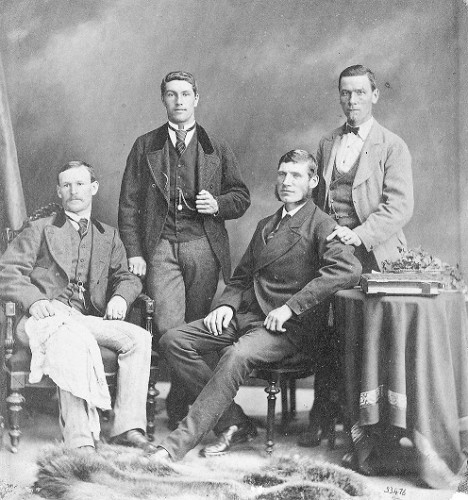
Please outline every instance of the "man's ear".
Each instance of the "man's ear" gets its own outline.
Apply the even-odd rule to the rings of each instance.
[[[316,186],[317,186],[319,182],[319,178],[317,174],[314,175],[314,176],[310,178],[309,182],[309,186],[312,191]]]
[[[60,190],[60,186],[57,185],[56,188],[57,195],[61,200],[62,196]]]
[[[380,92],[378,88],[375,88],[372,94],[372,104],[376,104],[378,101],[380,94]]]
[[[96,179],[96,181],[92,182],[91,187],[92,185],[92,194],[94,197],[98,191],[99,187],[99,183]]]
[[[194,108],[196,108],[198,104],[199,100],[199,95],[198,92],[195,96]]]

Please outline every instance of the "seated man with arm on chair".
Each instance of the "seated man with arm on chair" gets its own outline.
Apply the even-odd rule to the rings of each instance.
[[[276,185],[276,196],[284,204],[276,213],[260,221],[248,248],[221,297],[216,308],[204,319],[171,330],[162,337],[160,344],[170,365],[186,383],[196,399],[187,416],[179,425],[160,445],[154,457],[158,460],[170,459],[179,460],[198,443],[212,428],[219,437],[215,442],[201,450],[201,456],[214,456],[226,453],[233,444],[251,439],[256,433],[256,429],[238,405],[233,400],[239,388],[254,368],[285,359],[302,351],[313,355],[323,316],[322,306],[334,292],[356,285],[362,269],[351,248],[336,240],[326,241],[336,223],[313,203],[310,194],[318,182],[315,158],[306,151],[294,150],[284,155],[279,162]],[[213,372],[201,356],[214,351],[220,352],[220,359]]]
[[[31,222],[13,241],[0,259],[0,298],[20,304],[25,314],[17,328],[18,341],[27,346],[30,338],[49,329],[52,335],[65,328],[84,336],[91,335],[100,346],[104,346],[118,353],[119,368],[116,399],[114,407],[115,417],[111,434],[113,442],[141,448],[147,451],[155,451],[143,432],[146,427],[146,400],[151,354],[151,335],[141,327],[123,321],[129,307],[140,293],[142,286],[140,280],[128,271],[125,250],[116,230],[94,219],[91,214],[93,196],[97,193],[99,185],[92,166],[80,161],[71,161],[60,169],[57,176],[57,193],[62,202],[63,210],[54,215]],[[85,400],[59,387],[60,421],[66,447],[93,451],[97,437],[90,415],[90,408]]]

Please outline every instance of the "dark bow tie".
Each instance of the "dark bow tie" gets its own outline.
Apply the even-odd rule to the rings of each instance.
[[[356,135],[358,135],[359,131],[359,127],[353,127],[347,123],[346,122],[345,129],[345,133],[352,133]]]

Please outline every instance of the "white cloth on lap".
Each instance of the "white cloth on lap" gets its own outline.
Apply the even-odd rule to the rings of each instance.
[[[29,382],[36,383],[40,381],[44,375],[48,375],[60,389],[67,391],[77,397],[86,401],[88,405],[91,431],[98,437],[100,430],[99,417],[96,409],[111,410],[111,400],[105,375],[100,349],[95,339],[88,329],[80,323],[76,316],[68,315],[62,312],[58,312],[53,316],[37,320],[31,316],[25,323],[25,330],[28,336],[32,356],[31,360]]]

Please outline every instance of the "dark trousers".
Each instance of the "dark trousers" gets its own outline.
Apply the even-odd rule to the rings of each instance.
[[[218,433],[231,426],[244,423],[247,419],[241,407],[233,401],[241,384],[247,379],[253,368],[268,363],[276,362],[297,353],[298,349],[286,335],[271,333],[263,327],[264,317],[260,317],[256,314],[238,314],[237,321],[232,321],[219,337],[208,332],[201,320],[169,331],[161,338],[160,345],[171,367],[176,370],[195,399],[186,418],[180,424],[161,444],[175,460],[182,459],[211,429]],[[202,356],[211,352],[218,352],[221,358],[214,370],[209,367]],[[248,325],[240,330],[238,324]]]
[[[159,338],[170,329],[206,316],[210,309],[212,300],[216,292],[218,282],[220,266],[211,248],[207,238],[203,237],[195,240],[177,243],[162,239],[156,247],[153,255],[148,264],[148,268],[146,285],[148,294],[155,300],[154,320],[155,338]],[[166,401],[166,407],[169,419],[176,421],[182,419],[186,414],[189,406],[192,402],[191,397],[177,371],[171,370],[171,388]]]

